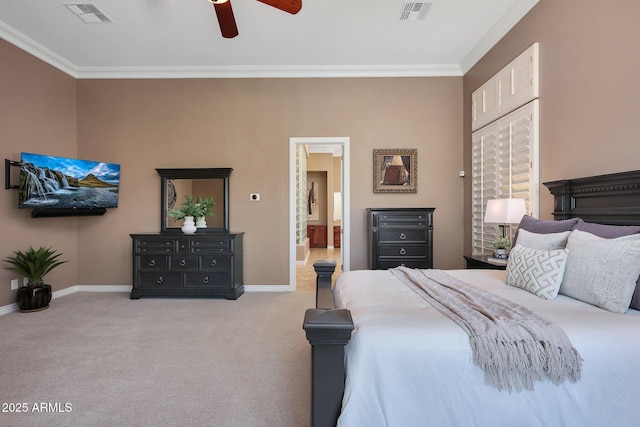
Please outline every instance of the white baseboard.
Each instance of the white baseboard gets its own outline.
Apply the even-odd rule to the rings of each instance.
[[[247,292],[289,292],[296,290],[290,285],[245,285],[243,289]]]
[[[129,293],[132,289],[132,285],[75,285],[52,293],[52,299],[58,298],[78,292],[125,292]],[[247,292],[288,292],[296,290],[289,285],[245,285],[243,289]],[[18,305],[15,303],[0,307],[0,316],[16,311],[18,311]]]
[[[52,299],[55,299],[78,292],[131,292],[133,286],[129,285],[77,285],[52,292]],[[0,315],[7,314],[18,310],[18,305],[16,303],[0,307]]]

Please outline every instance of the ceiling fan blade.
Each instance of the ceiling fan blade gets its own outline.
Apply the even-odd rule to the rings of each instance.
[[[297,14],[301,10],[302,6],[302,0],[257,0],[263,3],[271,6],[280,10],[287,12],[291,14]]]
[[[232,8],[230,0],[223,2],[213,2],[214,6],[217,17],[222,35],[225,38],[232,38],[238,36],[238,31]]]

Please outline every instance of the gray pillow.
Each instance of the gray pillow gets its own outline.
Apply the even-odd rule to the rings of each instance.
[[[517,244],[528,248],[545,251],[560,249],[564,249],[571,231],[565,231],[557,233],[546,233],[548,234],[533,233],[523,229],[519,232]]]
[[[633,234],[640,233],[640,226],[623,226],[609,225],[585,222],[580,218],[573,228],[575,230],[585,231],[603,238],[616,238]]]
[[[570,235],[566,247],[569,251],[564,277],[560,289],[560,293],[616,313],[624,313],[628,310],[640,272],[640,234],[636,234],[612,239],[604,239],[589,233],[578,230],[574,230]]]
[[[575,230],[585,231],[603,238],[615,238],[640,233],[640,226],[624,226],[608,225],[585,222],[580,218],[574,227]],[[640,311],[640,276],[636,282],[636,287],[629,307]]]
[[[552,299],[556,297],[562,282],[568,253],[568,249],[544,250],[535,250],[518,244],[511,251],[506,271],[506,284],[523,289],[543,299]]]
[[[567,231],[571,231],[578,221],[578,218],[573,218],[566,220],[559,221],[547,220],[542,220],[525,215],[522,219],[514,236],[514,245],[518,243],[517,241],[518,235],[520,230],[525,230],[536,233],[542,234],[555,233]]]

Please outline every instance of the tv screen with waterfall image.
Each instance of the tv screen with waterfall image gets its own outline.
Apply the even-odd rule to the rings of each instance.
[[[21,161],[19,195],[19,208],[76,209],[116,208],[118,204],[118,195],[120,179],[120,165],[101,162],[27,153],[21,153]]]

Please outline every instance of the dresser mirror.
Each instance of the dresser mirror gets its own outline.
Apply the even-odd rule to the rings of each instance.
[[[232,168],[184,168],[182,169],[156,169],[161,178],[161,233],[176,233],[181,232],[182,220],[175,221],[169,214],[169,209],[178,209],[185,200],[185,196],[191,196],[196,200],[200,198],[209,198],[214,201],[213,214],[206,217],[206,228],[198,228],[197,233],[229,232],[229,178]]]

